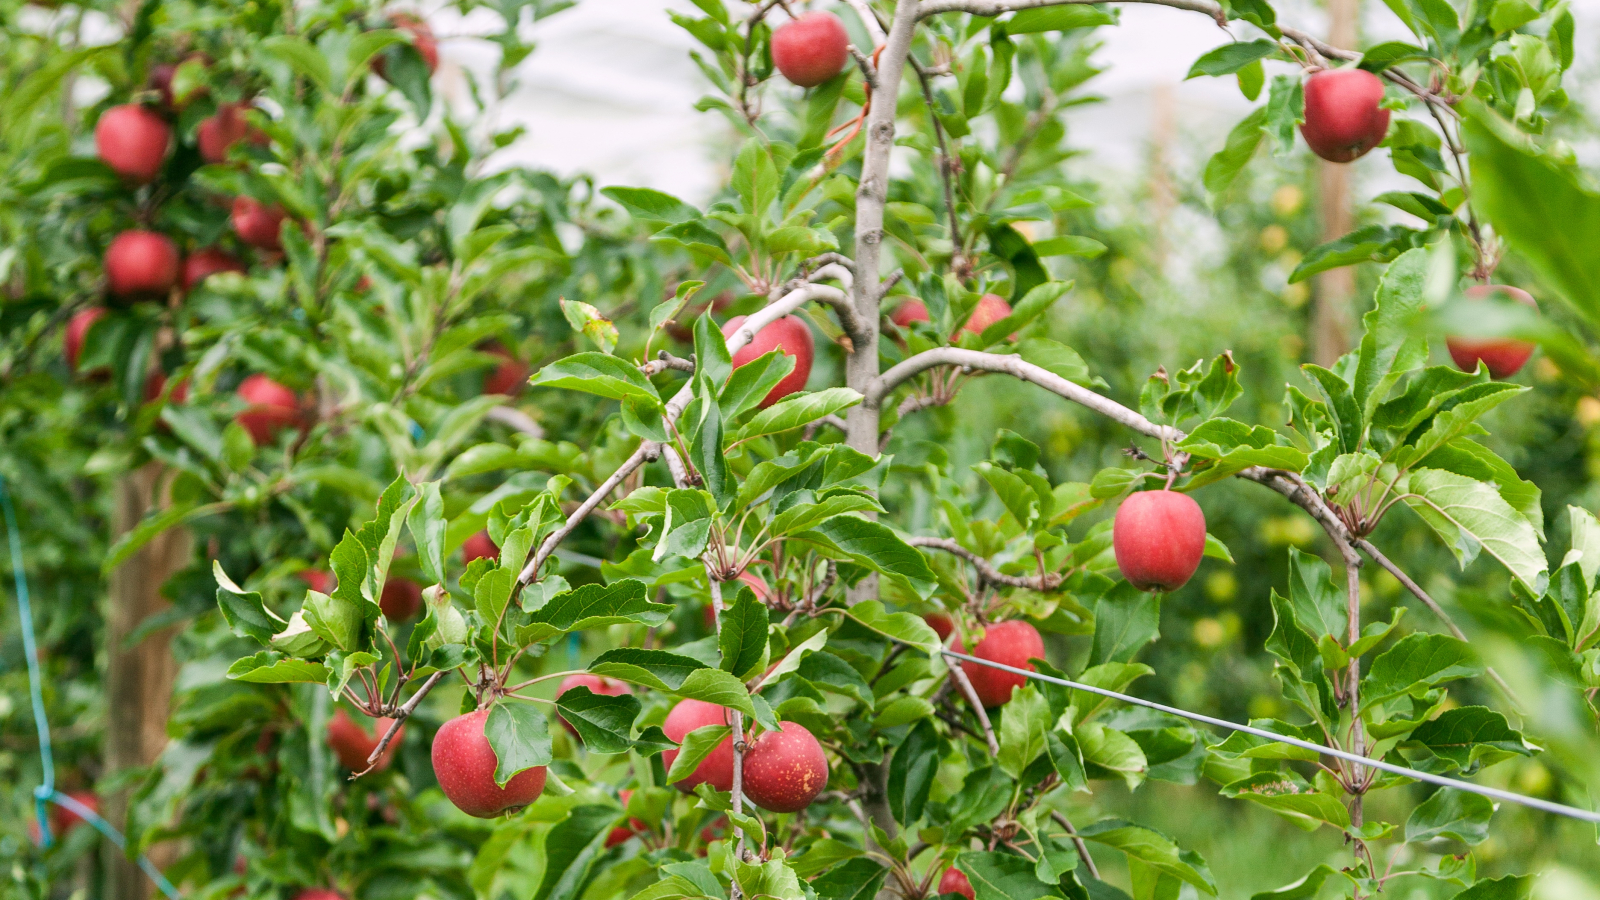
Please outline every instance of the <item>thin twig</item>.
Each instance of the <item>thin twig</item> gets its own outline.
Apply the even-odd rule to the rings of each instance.
[[[1078,833],[1069,819],[1061,812],[1052,810],[1051,815],[1053,820],[1063,827],[1072,837],[1080,858],[1085,864],[1091,876],[1098,880],[1102,879],[1097,867],[1088,851],[1085,843]]]
[[[1000,750],[987,713],[973,686],[960,664],[956,663],[948,666],[951,677],[973,708],[980,723],[985,741],[992,756],[998,758]]]
[[[378,759],[422,700],[441,679],[446,675],[446,671],[439,671],[430,676],[418,689],[407,702],[395,711],[394,720],[367,759],[368,767],[360,772],[351,775],[352,780],[365,774],[375,767]]]
[[[981,579],[994,583],[1043,592],[1052,591],[1059,587],[1063,579],[1058,573],[1047,573],[1032,577],[1015,576],[1002,573],[984,558],[951,539],[934,537],[912,536],[906,542],[914,546],[936,549],[956,555],[970,563],[979,573]]]

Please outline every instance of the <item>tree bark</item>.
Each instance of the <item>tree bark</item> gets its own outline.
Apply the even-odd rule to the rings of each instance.
[[[159,592],[165,580],[185,565],[192,553],[192,541],[186,529],[171,529],[155,538],[110,575],[107,619],[107,704],[106,773],[113,775],[154,762],[167,744],[166,726],[177,667],[169,646],[175,629],[163,629],[130,646],[127,639],[147,617],[160,612],[170,604]],[[125,475],[114,488],[113,537],[121,536],[136,527],[150,510],[170,503],[164,483],[165,468],[153,461]],[[154,892],[146,874],[108,843],[109,856],[107,897],[111,900],[147,900]],[[120,827],[126,822],[127,791],[107,798],[109,822]],[[166,862],[158,852],[150,856],[158,866]]]
[[[1309,344],[1312,361],[1330,369],[1349,348],[1354,319],[1355,280],[1353,267],[1346,266],[1324,272],[1317,276],[1316,293]],[[1332,241],[1353,230],[1349,165],[1319,160],[1318,166],[1323,242]],[[1357,38],[1359,10],[1359,0],[1327,0],[1330,20],[1329,43],[1339,47],[1354,46]]]

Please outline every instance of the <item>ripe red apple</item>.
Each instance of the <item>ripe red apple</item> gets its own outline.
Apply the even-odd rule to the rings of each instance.
[[[243,139],[255,144],[266,144],[269,139],[263,133],[249,125],[245,113],[250,108],[248,103],[222,103],[215,114],[203,120],[196,129],[197,143],[200,155],[206,163],[216,164],[225,162],[232,147]]]
[[[717,705],[693,699],[682,699],[669,713],[661,727],[670,740],[680,743],[688,733],[702,727],[730,724],[726,709]],[[697,784],[706,783],[720,791],[731,791],[734,753],[731,733],[708,754],[691,774],[676,785],[681,792],[690,793]],[[679,751],[673,748],[663,752],[663,762],[669,771]]]
[[[989,326],[1011,315],[1012,307],[1003,297],[991,293],[982,296],[963,327],[964,330],[973,334],[981,334]],[[1015,339],[1016,335],[1012,334],[1010,339]]]
[[[95,138],[98,155],[118,174],[138,184],[150,183],[160,174],[173,135],[170,126],[156,112],[137,104],[124,104],[107,110],[96,123]]]
[[[1384,94],[1384,87],[1380,77],[1356,67],[1317,71],[1309,77],[1304,86],[1304,121],[1300,130],[1309,148],[1320,157],[1333,162],[1349,162],[1367,153],[1384,139],[1390,122],[1390,111],[1380,107]]]
[[[1457,366],[1467,372],[1475,372],[1481,359],[1494,379],[1505,379],[1517,373],[1527,362],[1537,347],[1533,343],[1507,338],[1472,338],[1449,336],[1446,343],[1449,354]],[[1465,292],[1467,298],[1477,300],[1485,299],[1498,292],[1517,302],[1538,310],[1537,302],[1526,291],[1507,285],[1485,285],[1470,286]]]
[[[814,359],[814,346],[811,331],[804,321],[794,316],[786,316],[771,323],[756,333],[752,341],[731,356],[734,368],[742,366],[777,348],[796,360],[791,372],[778,382],[758,406],[763,409],[769,407],[781,399],[803,389],[809,377]],[[740,327],[747,317],[738,315],[721,327],[724,337],[730,336]]]
[[[770,44],[773,63],[783,76],[797,86],[812,87],[827,81],[841,72],[849,60],[849,36],[842,21],[830,12],[814,11],[800,16],[774,30]]]
[[[975,900],[975,892],[967,876],[959,870],[952,866],[943,873],[938,884],[937,894],[958,894],[970,900]]]
[[[145,384],[144,397],[145,402],[153,402],[159,399],[166,388],[167,380],[166,374],[159,369],[154,369],[148,373]],[[170,403],[181,404],[187,401],[188,395],[188,379],[182,379],[175,385],[168,399]]]
[[[606,840],[604,847],[608,849],[624,842],[636,834],[644,834],[649,830],[648,826],[641,820],[629,817],[626,825],[619,825],[613,828]],[[630,801],[633,791],[629,789],[623,789],[618,792],[624,809]]]
[[[557,690],[558,698],[569,690],[579,687],[585,687],[596,695],[618,696],[632,693],[630,685],[622,681],[588,673],[577,673],[568,676],[561,681]],[[561,722],[575,737],[579,732],[561,716]]]
[[[806,728],[794,722],[782,721],[779,730],[763,733],[746,752],[742,772],[744,793],[757,805],[769,811],[783,813],[800,811],[810,805],[828,783],[828,762],[820,744]]]
[[[765,580],[751,570],[747,569],[736,575],[736,580],[750,587],[758,600],[764,604],[770,604],[775,596]],[[712,604],[707,603],[704,608],[705,625],[708,630],[716,630],[717,626],[715,609]],[[733,594],[725,589],[725,603],[731,600]]]
[[[249,197],[239,196],[233,202],[231,216],[233,229],[242,241],[257,248],[276,251],[281,249],[281,226],[287,215],[281,207],[263,204]]]
[[[147,78],[148,87],[159,92],[163,108],[170,113],[176,113],[197,97],[207,94],[209,89],[205,84],[194,85],[187,96],[180,101],[174,93],[173,81],[180,65],[195,62],[202,66],[209,64],[210,60],[203,54],[194,54],[177,63],[162,63],[152,67]]]
[[[518,773],[502,788],[493,779],[498,760],[485,734],[485,724],[490,711],[478,710],[455,717],[438,730],[432,746],[432,765],[441,788],[451,802],[467,814],[481,818],[491,818],[505,812],[522,808],[535,800],[541,793],[546,781],[546,767],[534,767]]]
[[[380,596],[379,605],[384,616],[393,624],[407,621],[416,616],[422,606],[423,600],[422,586],[411,579],[390,577],[386,581]]]
[[[68,321],[63,336],[64,354],[70,368],[76,370],[86,338],[92,326],[108,313],[104,307],[89,307],[74,314]]]
[[[496,343],[481,348],[483,352],[500,357],[503,361],[485,377],[483,389],[484,394],[493,394],[516,395],[526,384],[529,373],[529,366],[517,358],[501,344]]]
[[[1030,671],[1034,670],[1028,659],[1044,657],[1044,645],[1039,632],[1029,623],[1017,619],[991,625],[971,651],[971,656]],[[961,666],[980,701],[985,707],[1001,706],[1009,701],[1014,690],[1027,682],[1025,676],[962,660]],[[963,652],[959,641],[954,649]]]
[[[167,294],[177,283],[180,277],[181,263],[178,249],[171,239],[160,233],[142,230],[128,230],[117,235],[107,249],[104,262],[110,294],[123,299],[157,298]]]
[[[235,420],[247,430],[257,446],[270,444],[279,430],[299,425],[301,418],[298,397],[291,389],[261,374],[255,374],[245,378],[237,390],[237,395],[249,404],[248,408],[236,416]]]
[[[247,270],[243,263],[231,255],[216,247],[208,247],[196,251],[185,258],[182,268],[182,284],[185,292],[191,291],[199,284],[211,275],[223,272],[233,272],[244,274]]]
[[[937,611],[922,615],[923,620],[935,631],[941,641],[946,641],[955,629],[955,621],[948,613]]]
[[[413,44],[425,63],[430,75],[436,72],[439,60],[437,40],[425,20],[411,13],[399,12],[389,16],[388,23],[391,28],[405,32],[411,36]],[[373,59],[372,68],[381,77],[387,78],[385,57],[381,54]]]
[[[53,842],[61,842],[74,829],[85,821],[75,812],[59,804],[51,804],[49,820]],[[68,797],[87,807],[97,815],[101,813],[100,800],[95,793],[87,791],[63,792]],[[43,842],[36,819],[29,822],[28,832],[35,845]]]
[[[894,324],[903,328],[909,328],[914,322],[927,322],[931,321],[930,315],[925,303],[919,299],[913,298],[900,303],[889,316]]]
[[[309,569],[299,571],[296,575],[305,582],[309,588],[323,594],[330,594],[334,587],[335,583],[333,574],[327,570]]]
[[[295,895],[294,900],[345,900],[344,896],[335,890],[324,888],[307,888]]]
[[[477,559],[482,558],[497,560],[499,556],[499,549],[490,537],[487,531],[483,530],[469,537],[462,546],[463,564],[468,566]]]
[[[335,711],[326,728],[326,743],[332,749],[343,767],[357,772],[367,769],[367,760],[383,736],[394,723],[394,719],[382,718],[374,719],[372,731],[364,723],[359,722],[342,707]],[[382,771],[389,766],[403,736],[403,726],[376,761],[373,771]]]
[[[1138,589],[1150,591],[1173,591],[1186,583],[1197,569],[1204,552],[1206,531],[1204,516],[1198,504],[1189,495],[1167,490],[1137,492],[1126,498],[1116,513],[1113,529],[1113,547],[1118,568],[1126,579]]]

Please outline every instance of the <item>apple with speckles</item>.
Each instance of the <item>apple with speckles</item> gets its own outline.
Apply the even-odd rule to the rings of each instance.
[[[744,792],[756,805],[771,812],[790,813],[805,809],[826,787],[828,780],[828,763],[822,747],[809,730],[794,722],[781,721],[779,730],[761,734],[745,753],[742,775]]]
[[[1181,588],[1194,574],[1204,554],[1206,531],[1205,518],[1198,504],[1186,494],[1168,490],[1136,492],[1123,501],[1116,514],[1113,526],[1113,547],[1117,566],[1126,580],[1142,591],[1167,592]]]
[[[490,818],[524,807],[533,802],[542,792],[547,776],[545,767],[537,766],[519,772],[502,787],[494,781],[498,759],[484,732],[489,710],[477,710],[457,717],[444,724],[435,735],[431,750],[432,765],[441,789],[457,808],[473,817]]]

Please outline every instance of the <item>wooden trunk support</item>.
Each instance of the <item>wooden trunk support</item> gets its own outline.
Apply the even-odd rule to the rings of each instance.
[[[177,668],[170,646],[174,629],[165,629],[148,635],[131,647],[126,640],[148,616],[159,613],[169,605],[159,591],[168,577],[186,565],[193,551],[188,531],[174,528],[156,537],[110,575],[106,618],[107,666],[105,681],[107,699],[106,774],[116,774],[154,762],[167,744],[166,726]],[[112,523],[114,537],[134,529],[151,509],[169,504],[162,465],[152,462],[125,475],[114,488]],[[156,893],[147,876],[108,843],[109,855],[107,897],[111,900],[146,900]],[[128,795],[125,791],[107,798],[110,822],[120,827],[125,821]],[[158,866],[170,861],[170,853],[152,853],[152,859]]]

